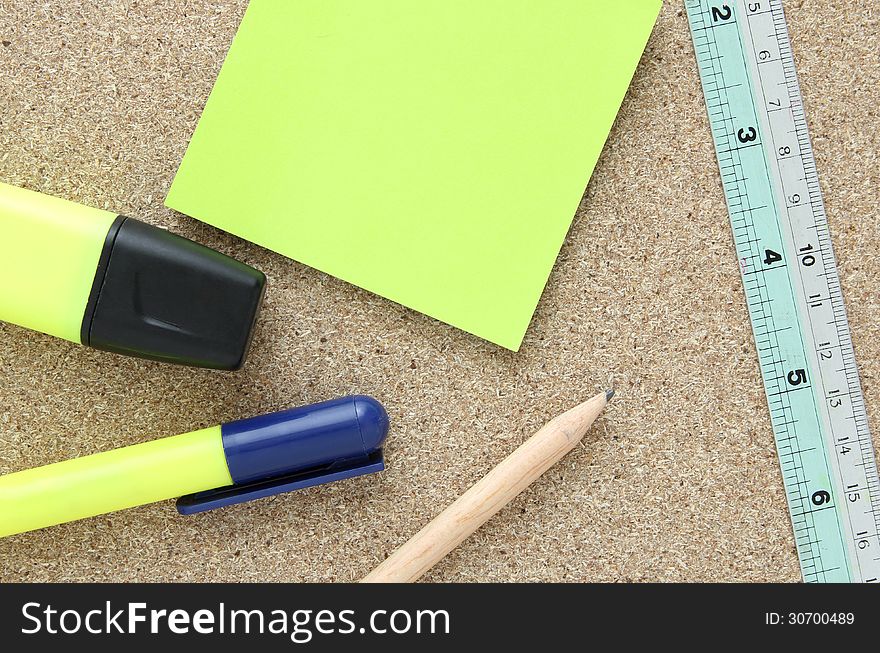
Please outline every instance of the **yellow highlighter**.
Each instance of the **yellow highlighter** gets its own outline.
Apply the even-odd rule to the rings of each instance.
[[[383,446],[388,430],[388,415],[381,404],[369,396],[353,396],[260,416],[20,472],[0,476],[0,538],[11,535],[177,497],[177,510],[182,514],[191,514],[384,470]]]
[[[260,272],[225,255],[135,219],[0,183],[0,319],[91,347],[144,358],[208,368],[235,370],[243,364],[262,297],[266,277]]]

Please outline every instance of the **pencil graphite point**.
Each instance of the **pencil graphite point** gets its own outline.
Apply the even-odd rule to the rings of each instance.
[[[607,389],[605,395],[606,393],[606,401],[610,401],[615,395],[615,391],[612,389]]]

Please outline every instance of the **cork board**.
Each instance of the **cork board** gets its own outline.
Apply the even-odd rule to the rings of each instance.
[[[682,2],[667,2],[520,352],[514,354],[166,209],[161,204],[246,4],[244,0],[128,0],[42,3],[0,0],[0,180],[141,218],[228,253],[267,272],[270,285],[249,362],[238,374],[184,369],[97,352],[0,323],[0,474],[356,391],[383,400],[393,420],[386,473],[184,519],[167,502],[0,540],[0,581],[349,581],[359,578],[552,416],[609,385],[618,391],[613,405],[580,447],[427,575],[428,581],[796,581],[799,573],[773,442]],[[800,0],[786,4],[874,432],[880,389],[880,260],[877,256],[880,133],[875,129],[880,103],[880,27],[866,0],[814,4],[800,12]]]

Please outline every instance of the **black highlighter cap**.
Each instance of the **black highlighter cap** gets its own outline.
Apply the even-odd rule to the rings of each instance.
[[[265,287],[265,274],[216,251],[137,220],[120,216],[113,224],[107,236],[83,320],[81,334],[82,343],[95,348],[137,357],[198,367],[231,370],[239,369],[244,363]]]

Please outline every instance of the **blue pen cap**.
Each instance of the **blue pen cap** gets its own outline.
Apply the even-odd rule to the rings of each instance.
[[[221,426],[223,446],[233,483],[240,484],[336,462],[363,458],[381,447],[388,430],[388,416],[381,404],[373,398],[365,396],[353,396],[227,423]]]
[[[177,502],[178,512],[191,514],[329,482],[384,470],[382,447],[388,432],[389,422],[385,408],[374,398],[360,395],[343,398],[223,424],[221,428],[223,448],[234,485],[182,497]]]

